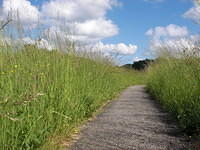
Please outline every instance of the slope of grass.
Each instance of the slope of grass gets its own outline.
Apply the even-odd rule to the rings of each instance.
[[[199,133],[200,129],[200,59],[193,57],[186,57],[179,59],[172,58],[164,59],[159,59],[149,70],[148,88],[151,93],[155,96],[166,109],[175,114],[175,115],[179,122],[181,127],[189,134],[194,133]]]
[[[93,112],[94,112],[108,100],[114,97],[121,90],[132,84],[140,83],[140,80],[143,79],[143,74],[131,71],[126,71],[113,66],[105,61],[94,61],[84,58],[77,57],[73,55],[69,55],[56,51],[39,50],[33,46],[28,46],[23,50],[15,52],[1,48],[0,55],[0,149],[3,150],[23,150],[40,149],[48,139],[58,135],[65,136],[67,137],[77,125],[91,116]],[[47,144],[46,149],[50,149]]]

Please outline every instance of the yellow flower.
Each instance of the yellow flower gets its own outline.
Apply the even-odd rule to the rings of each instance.
[[[14,68],[18,68],[18,65],[14,65]]]

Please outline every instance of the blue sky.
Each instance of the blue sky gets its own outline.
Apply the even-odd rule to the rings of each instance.
[[[91,43],[97,47],[98,47],[107,53],[112,53],[114,52],[119,53],[122,58],[119,63],[121,64],[130,63],[135,59],[150,58],[154,56],[150,55],[146,55],[150,48],[156,45],[162,40],[169,41],[179,38],[183,38],[199,34],[200,24],[194,23],[195,19],[199,19],[200,15],[198,15],[200,9],[194,9],[197,8],[191,0],[113,0],[100,0],[96,1],[88,0],[76,0],[72,1],[68,0],[0,0],[2,8],[2,15],[6,16],[10,7],[13,10],[17,10],[21,16],[22,22],[26,25],[34,25],[38,16],[48,25],[51,30],[60,32],[54,23],[54,21],[59,11],[60,18],[66,21],[69,28],[72,24],[72,21],[75,25],[74,29],[77,30],[77,34],[76,39],[81,39],[87,43]],[[151,46],[152,42],[153,46]]]
[[[108,18],[110,18],[119,26],[120,30],[118,35],[108,39],[103,40],[107,43],[116,43],[120,42],[129,43],[135,43],[139,47],[137,51],[134,55],[126,56],[122,62],[128,62],[125,60],[131,61],[135,57],[143,58],[152,56],[145,56],[144,53],[148,50],[149,42],[149,37],[145,36],[145,32],[150,28],[158,26],[166,26],[170,24],[175,24],[181,26],[186,26],[191,34],[195,34],[200,32],[200,26],[189,19],[183,17],[182,15],[192,7],[193,7],[193,3],[189,0],[182,1],[180,0],[166,0],[162,2],[147,2],[140,0],[123,0],[123,7],[114,9],[108,13]]]

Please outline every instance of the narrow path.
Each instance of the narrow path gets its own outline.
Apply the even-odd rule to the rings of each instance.
[[[93,120],[87,123],[81,132],[77,141],[73,143],[70,149],[73,150],[184,150],[188,144],[186,140],[176,125],[171,117],[165,112],[160,109],[159,105],[155,103],[155,101],[151,100],[149,96],[145,91],[144,86],[133,86],[125,90],[117,100],[112,102],[107,106],[106,106],[104,111],[100,114]]]

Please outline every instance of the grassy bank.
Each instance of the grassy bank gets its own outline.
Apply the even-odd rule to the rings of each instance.
[[[142,73],[127,71],[114,67],[107,61],[99,56],[99,60],[95,61],[88,59],[56,51],[39,50],[33,46],[27,46],[22,50],[15,52],[1,48],[0,53],[0,136],[0,149],[2,150],[43,149],[50,149],[51,144],[42,145],[52,140],[49,139],[61,136],[68,137],[75,127],[88,118],[104,103],[115,96],[123,89],[130,85],[140,83],[143,79]]]
[[[181,127],[189,134],[194,133],[199,133],[200,129],[200,58],[191,57],[187,56],[180,59],[172,58],[158,59],[156,63],[152,65],[149,71],[148,88],[152,95],[156,97],[159,101],[166,109],[174,114],[178,120]]]

